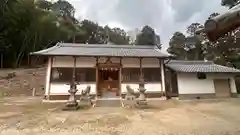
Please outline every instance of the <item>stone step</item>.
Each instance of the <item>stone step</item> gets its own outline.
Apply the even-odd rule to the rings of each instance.
[[[95,103],[95,106],[93,107],[122,107],[122,100],[120,99],[97,99]]]

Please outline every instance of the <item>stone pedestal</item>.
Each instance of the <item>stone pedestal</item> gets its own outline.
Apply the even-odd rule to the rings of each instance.
[[[140,107],[146,107],[147,105],[147,101],[145,97],[145,93],[146,89],[142,87],[141,87],[138,89],[140,93],[140,95],[136,102],[137,102],[137,106]]]
[[[136,103],[135,99],[136,99],[134,91],[129,85],[126,86],[127,92],[124,98],[125,99],[123,103],[125,105],[123,106],[133,107]]]
[[[77,91],[76,85],[77,87],[76,83],[72,83],[70,86],[70,90],[68,91],[70,94],[69,99],[66,104],[66,106],[62,109],[65,110],[75,110],[79,109],[78,103],[77,103],[76,99],[76,95],[75,95],[78,90]]]
[[[129,107],[134,107],[134,106],[136,103],[135,98],[136,100],[135,96],[131,95],[126,95],[125,98],[124,103],[123,101],[124,105],[125,105]]]
[[[88,107],[93,105],[92,101],[91,101],[90,97],[84,97],[80,98],[79,106]]]

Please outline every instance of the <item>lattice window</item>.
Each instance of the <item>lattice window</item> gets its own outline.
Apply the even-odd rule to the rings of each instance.
[[[122,71],[122,81],[125,82],[139,82],[140,76],[140,68],[123,68]],[[161,82],[161,79],[160,68],[143,68],[142,71],[143,69],[143,74],[145,82]]]
[[[70,83],[72,80],[73,68],[52,68],[51,77],[51,82],[66,83]],[[94,68],[76,68],[76,72],[75,77],[77,78],[75,78],[77,82],[95,82],[96,80],[96,69]]]

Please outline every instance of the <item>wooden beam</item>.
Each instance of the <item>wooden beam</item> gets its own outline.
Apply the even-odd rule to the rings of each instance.
[[[173,71],[169,70],[169,75],[170,79],[169,77],[170,81],[169,79],[170,83],[170,89],[171,93],[173,93],[172,82],[172,72]]]
[[[96,59],[96,90],[95,88],[96,95],[96,99],[99,95],[99,71],[98,73],[99,68],[98,65],[99,57],[95,57]]]
[[[3,68],[3,54],[1,52],[1,68]]]
[[[121,86],[122,82],[122,57],[120,58],[120,62],[119,75],[119,88],[118,92],[119,96],[121,96],[122,90],[122,84]]]
[[[76,79],[76,56],[73,57],[74,59],[73,71],[72,76],[72,82],[75,83]]]
[[[142,62],[142,58],[138,59],[140,60],[140,78],[143,77]]]
[[[120,64],[122,68],[122,58],[123,60],[122,56],[120,59]]]

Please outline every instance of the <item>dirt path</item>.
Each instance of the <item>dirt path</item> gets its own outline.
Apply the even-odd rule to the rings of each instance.
[[[143,110],[120,108],[101,107],[97,108],[93,108],[86,110],[80,110],[76,112],[69,112],[61,111],[62,104],[55,104],[41,103],[40,99],[17,99],[5,99],[1,101],[5,104],[0,105],[0,135],[12,135],[10,134],[25,135],[31,134],[38,135],[79,135],[83,134],[90,135],[240,135],[240,125],[239,127],[240,120],[239,113],[240,115],[240,99],[234,99],[218,101],[193,101],[189,102],[171,101],[157,101],[149,103],[155,108]]]

